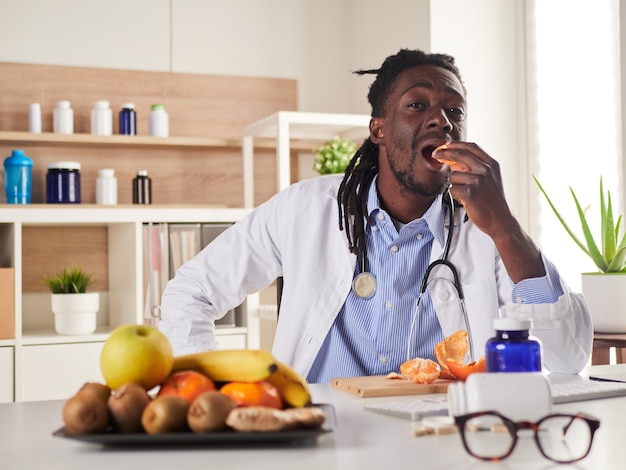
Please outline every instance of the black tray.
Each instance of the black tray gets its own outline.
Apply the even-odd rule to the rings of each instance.
[[[106,446],[127,447],[176,446],[180,447],[211,446],[252,446],[260,444],[265,446],[269,444],[284,445],[310,445],[316,443],[318,437],[334,431],[336,427],[336,420],[333,406],[328,404],[316,404],[315,406],[323,409],[327,418],[321,427],[312,429],[303,428],[277,432],[242,432],[228,431],[199,434],[191,432],[185,432],[151,435],[144,433],[138,433],[124,434],[110,431],[101,433],[78,435],[68,434],[64,427],[53,432],[53,436]]]

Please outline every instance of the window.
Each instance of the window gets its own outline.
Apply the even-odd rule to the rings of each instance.
[[[615,213],[622,214],[620,90],[619,55],[619,0],[530,0],[527,12],[529,91],[529,134],[537,138],[530,146],[530,154],[536,159],[530,167],[541,183],[572,230],[583,239],[569,186],[573,188],[583,208],[591,204],[587,212],[593,234],[597,234],[599,230],[599,180],[602,175],[605,190],[610,190]],[[571,288],[580,292],[580,272],[597,270],[592,262],[573,242],[557,220],[544,198],[540,196],[539,206],[533,211],[541,229],[541,234],[533,233],[546,254],[557,266]]]

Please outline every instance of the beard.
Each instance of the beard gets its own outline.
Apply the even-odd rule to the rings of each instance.
[[[395,178],[401,187],[407,192],[411,194],[426,197],[434,197],[446,191],[450,185],[449,178],[447,174],[440,185],[432,185],[418,179],[415,175],[415,169],[418,159],[422,158],[415,149],[411,149],[409,162],[401,168],[397,163],[403,160],[396,157],[388,152],[388,159],[390,168]]]

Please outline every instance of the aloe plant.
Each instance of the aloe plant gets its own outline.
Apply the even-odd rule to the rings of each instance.
[[[599,248],[592,234],[586,218],[586,212],[587,208],[583,210],[572,188],[570,190],[575,203],[584,237],[585,243],[580,240],[569,227],[552,202],[536,177],[532,176],[537,184],[557,218],[574,241],[593,261],[600,271],[604,273],[626,273],[626,234],[620,238],[619,232],[622,219],[622,215],[618,216],[617,220],[614,219],[610,192],[606,190],[606,199],[601,176],[600,180],[600,215],[601,219],[600,232],[601,239]]]
[[[42,280],[48,287],[53,294],[69,294],[86,293],[91,283],[91,275],[85,273],[83,269],[79,267],[71,267],[70,269],[64,268],[61,272],[54,276],[50,277],[46,277]]]

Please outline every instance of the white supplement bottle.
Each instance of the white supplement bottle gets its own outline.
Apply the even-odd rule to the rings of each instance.
[[[104,205],[117,205],[117,180],[113,169],[99,169],[99,175],[96,181],[96,203]]]
[[[151,111],[149,117],[149,135],[156,137],[169,137],[169,118],[167,113],[163,104],[153,104],[151,107]]]
[[[106,136],[112,135],[112,111],[110,107],[109,101],[103,100],[99,100],[94,103],[94,107],[91,111],[91,134],[95,135]]]
[[[31,103],[29,110],[29,132],[34,133],[42,133],[42,127],[41,108],[40,103]]]
[[[65,100],[57,102],[57,103],[53,113],[53,127],[54,133],[63,134],[74,134],[74,122],[73,111],[70,105],[70,101]]]

